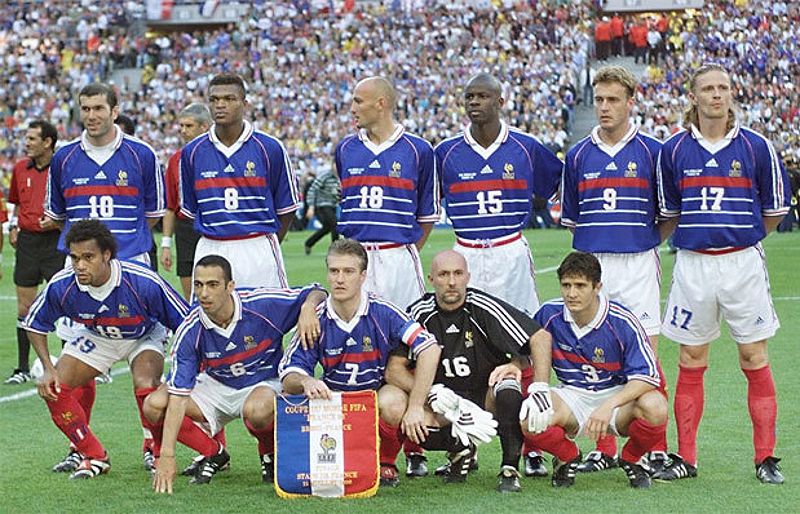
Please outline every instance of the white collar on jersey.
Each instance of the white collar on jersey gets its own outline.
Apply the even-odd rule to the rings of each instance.
[[[208,132],[210,140],[215,147],[229,159],[251,136],[254,130],[252,125],[248,120],[243,120],[244,126],[243,130],[238,139],[231,146],[227,146],[223,143],[220,140],[217,136],[215,130],[215,123],[210,127]]]
[[[604,142],[600,137],[599,132],[600,128],[599,125],[594,127],[591,133],[591,140],[599,149],[613,158],[616,154],[624,148],[627,143],[631,141],[639,131],[639,126],[631,121],[629,120],[628,130],[618,142],[612,146]]]
[[[568,308],[564,306],[563,316],[565,321],[569,323],[573,331],[577,338],[581,338],[600,326],[604,321],[607,315],[609,308],[609,300],[602,292],[598,294],[599,304],[597,312],[594,318],[586,325],[582,327],[579,327],[573,318]]]
[[[500,122],[500,130],[498,135],[494,142],[485,148],[475,140],[471,133],[471,124],[464,129],[464,138],[468,145],[477,153],[486,160],[507,140],[509,133],[509,127],[502,119]]]
[[[399,124],[395,124],[395,128],[394,130],[388,139],[380,144],[376,144],[371,141],[365,129],[359,129],[357,136],[364,145],[368,149],[374,154],[377,155],[394,145],[400,138],[404,132],[403,126]]]
[[[714,154],[721,150],[730,144],[733,139],[737,136],[740,128],[738,121],[734,123],[733,128],[719,141],[715,143],[712,143],[705,139],[699,129],[693,124],[691,126],[691,131],[692,135],[702,147],[711,153]]]
[[[103,284],[97,287],[90,285],[83,285],[77,282],[77,276],[76,279],[76,284],[80,291],[87,293],[94,299],[98,301],[103,301],[110,295],[113,290],[121,284],[121,263],[116,259],[110,259],[110,265],[111,271],[109,279]]]
[[[236,327],[238,321],[242,319],[242,310],[241,299],[237,291],[235,289],[231,294],[234,304],[234,311],[231,321],[226,328],[220,327],[207,316],[201,306],[200,311],[200,319],[205,329],[215,331],[224,337],[230,337]]]
[[[343,331],[350,333],[356,326],[362,317],[367,315],[369,306],[369,296],[362,288],[360,303],[353,318],[348,322],[344,321],[335,311],[332,302],[332,296],[329,295],[326,301],[326,308],[328,317],[332,319]]]
[[[83,131],[80,138],[80,144],[82,149],[88,157],[99,165],[104,164],[120,146],[124,135],[121,129],[116,125],[114,125],[115,137],[110,143],[104,146],[94,146],[88,141],[86,129]]]

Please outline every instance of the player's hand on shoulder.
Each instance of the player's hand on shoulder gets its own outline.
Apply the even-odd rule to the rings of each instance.
[[[158,458],[152,484],[153,488],[156,493],[160,493],[173,494],[173,484],[176,473],[176,464],[174,456],[163,456]]]
[[[314,345],[319,338],[321,329],[318,317],[316,311],[316,306],[311,302],[305,302],[301,307],[298,318],[296,336],[299,340],[301,345],[304,350],[308,350],[314,347]]]
[[[303,383],[304,394],[310,399],[320,399],[331,400],[331,392],[327,385],[321,380],[312,377],[308,377]]]

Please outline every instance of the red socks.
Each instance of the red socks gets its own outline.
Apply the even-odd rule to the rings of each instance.
[[[403,445],[402,445],[404,453],[407,455],[411,453],[421,454],[424,453],[424,449],[419,445],[407,438],[403,441]]]
[[[152,433],[152,425],[146,418],[143,412],[143,404],[146,397],[157,389],[157,387],[151,387],[147,388],[139,388],[134,390],[135,399],[136,401],[142,427],[145,435],[143,440],[142,449],[144,451],[151,449],[154,443]]]
[[[748,406],[753,428],[753,441],[755,452],[755,464],[761,463],[765,458],[774,455],[774,450],[776,443],[776,428],[777,406],[775,387],[769,364],[757,370],[747,369],[742,370],[748,382]]]
[[[605,455],[612,457],[616,456],[617,450],[616,437],[613,435],[607,435],[598,439],[596,446],[596,450],[600,451]]]
[[[263,455],[267,454],[270,455],[274,454],[274,423],[270,423],[267,427],[261,428],[256,428],[247,421],[245,419],[244,423],[249,433],[257,439],[258,443],[258,449],[259,455]]]
[[[637,462],[639,458],[652,448],[659,439],[665,439],[666,429],[666,423],[659,425],[653,425],[642,419],[635,419],[628,425],[628,433],[629,439],[622,450],[621,456],[622,460],[633,463]]]
[[[75,448],[86,457],[92,459],[104,459],[106,455],[105,449],[99,441],[90,430],[84,410],[76,399],[75,390],[66,385],[61,385],[61,391],[55,401],[45,401],[55,425],[65,434]]]
[[[560,426],[555,425],[550,427],[545,431],[539,434],[530,434],[525,438],[530,440],[530,443],[555,456],[561,461],[566,462],[573,460],[579,455],[579,450],[576,444],[572,441],[566,438],[565,430]]]
[[[86,384],[72,388],[72,394],[82,408],[84,412],[86,423],[89,424],[96,395],[96,384],[93,378],[86,383]]]
[[[689,368],[680,366],[677,384],[675,393],[674,408],[675,419],[678,431],[678,447],[679,453],[689,464],[697,465],[697,448],[696,441],[699,424],[703,414],[704,402],[704,393],[703,376],[707,367]]]
[[[379,420],[380,452],[380,464],[394,464],[402,446],[400,427],[395,425],[390,425],[382,419]]]

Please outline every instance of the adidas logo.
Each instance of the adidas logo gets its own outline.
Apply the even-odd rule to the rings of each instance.
[[[104,303],[98,310],[98,314],[108,311],[109,309]]]
[[[640,316],[640,320],[643,321],[649,320],[651,319],[650,315],[646,312],[645,312]]]
[[[715,159],[713,157],[708,161],[706,162],[705,167],[718,167],[718,165]]]
[[[459,333],[459,329],[453,324],[452,324],[446,329],[446,333],[449,334],[455,333]]]
[[[231,340],[225,348],[226,351],[231,351],[237,348],[236,347],[236,346]]]
[[[223,171],[227,173],[232,173],[235,171],[232,165],[230,164],[228,164],[224,169]]]
[[[611,161],[605,168],[605,170],[610,171],[614,171],[618,169],[615,163],[615,162]]]
[[[765,323],[764,319],[762,317],[758,316],[755,322],[756,325],[761,325]]]
[[[99,180],[103,180],[107,179],[107,177],[103,170],[100,170],[94,177],[94,178]]]
[[[380,163],[376,160],[374,160],[369,164],[369,168],[374,169],[381,168],[381,167]]]
[[[482,169],[480,173],[483,174],[489,174],[493,173],[493,171],[489,165],[485,165]]]
[[[351,337],[349,337],[346,341],[346,346],[353,346],[357,345],[357,342]]]

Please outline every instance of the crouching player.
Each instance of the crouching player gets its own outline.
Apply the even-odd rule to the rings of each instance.
[[[399,480],[394,460],[401,446],[402,433],[416,443],[429,442],[435,438],[428,427],[425,405],[441,353],[434,337],[396,306],[366,292],[363,287],[367,277],[368,256],[362,245],[351,239],[339,239],[331,245],[326,258],[330,295],[328,301],[318,309],[320,336],[318,343],[311,348],[296,338],[287,350],[279,369],[284,391],[289,394],[304,394],[311,399],[329,399],[331,391],[378,390],[381,467],[381,485],[397,486]],[[395,386],[384,384],[384,373],[389,354],[402,345],[417,358],[417,371],[413,386],[408,396]],[[323,366],[322,379],[314,379],[314,370],[318,363]],[[384,455],[391,455],[391,461],[385,462]]]
[[[198,261],[194,270],[193,289],[199,303],[177,330],[170,357],[170,370],[166,384],[146,399],[145,414],[153,425],[153,434],[159,451],[153,485],[156,492],[171,493],[176,470],[175,455],[176,440],[205,455],[190,483],[203,484],[210,482],[214,475],[227,464],[230,458],[226,450],[213,436],[232,420],[241,417],[248,431],[257,439],[263,482],[273,482],[273,434],[275,393],[280,392],[277,367],[283,355],[282,338],[296,323],[302,338],[315,337],[319,330],[314,308],[325,299],[326,293],[314,285],[299,289],[235,289],[230,263],[219,255],[207,255]]]
[[[518,419],[522,398],[520,381],[521,369],[529,366],[529,344],[540,338],[548,345],[551,337],[526,314],[503,301],[480,290],[466,287],[471,279],[465,258],[454,250],[445,250],[434,257],[428,278],[434,289],[409,307],[410,314],[436,337],[443,352],[434,381],[495,414],[502,450],[502,462],[497,489],[501,492],[517,492],[521,490],[518,469],[523,438]],[[415,376],[408,369],[409,360],[396,354],[390,360],[387,370],[387,382],[407,391]],[[455,471],[451,463],[441,470],[445,476],[452,475]]]
[[[597,259],[589,253],[573,252],[566,257],[558,269],[562,300],[547,302],[536,313],[535,318],[552,336],[552,344],[534,344],[532,350],[534,379],[520,413],[523,429],[533,434],[532,443],[554,455],[552,483],[556,488],[573,486],[577,467],[581,461],[579,449],[570,438],[582,434],[594,440],[609,434],[630,438],[622,450],[620,466],[627,474],[632,488],[648,488],[651,484],[649,468],[636,463],[666,431],[667,401],[657,389],[660,378],[655,359],[644,330],[631,312],[617,303],[607,300],[601,292],[601,268]],[[548,385],[551,365],[560,383],[553,388]]]
[[[159,386],[164,360],[164,346],[167,336],[165,327],[176,330],[188,312],[187,304],[160,276],[141,265],[116,259],[118,242],[108,228],[98,220],[84,220],[73,223],[65,239],[71,266],[55,275],[34,302],[23,324],[44,368],[44,374],[37,387],[40,396],[44,398],[54,423],[68,438],[74,448],[67,460],[74,455],[79,463],[69,478],[88,479],[109,472],[110,462],[106,450],[89,427],[89,411],[73,394],[74,390],[84,386],[119,361],[126,360],[130,365],[136,400],[141,416],[144,399]],[[51,363],[47,346],[47,333],[55,330],[55,322],[62,317],[68,318],[76,328],[65,345],[55,368]]]

